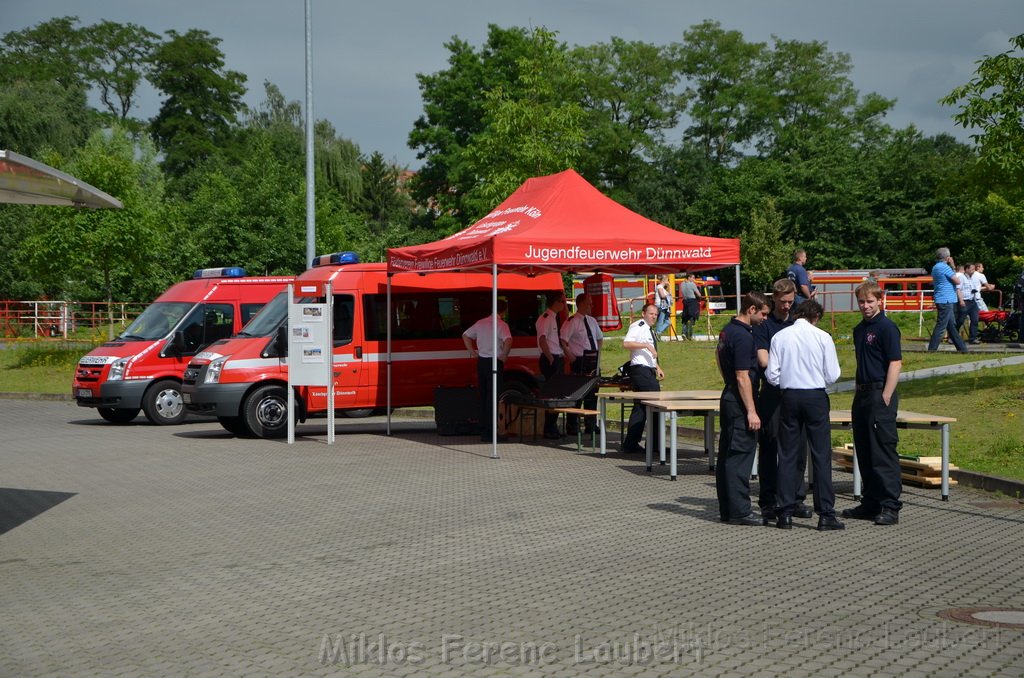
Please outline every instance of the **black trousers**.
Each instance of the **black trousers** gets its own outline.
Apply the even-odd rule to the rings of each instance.
[[[757,458],[757,470],[759,485],[758,505],[764,511],[774,511],[777,507],[778,461],[781,394],[781,389],[764,383],[757,398],[757,406],[762,426],[758,433],[759,451]],[[797,459],[797,471],[802,479],[797,491],[796,500],[799,505],[805,501],[807,492],[806,473],[806,454],[800,454]]]
[[[814,475],[814,510],[821,517],[835,517],[835,498],[831,470],[831,432],[829,419],[830,401],[824,389],[787,389],[782,391],[780,411],[780,423],[778,477],[778,511],[780,515],[791,515],[797,506],[797,491],[803,479],[797,468],[797,459],[805,454],[806,447],[810,445],[811,459]]]
[[[494,413],[494,404],[492,398],[492,358],[479,356],[477,364],[477,372],[480,395],[480,428],[481,440],[485,442],[492,442],[493,421]],[[497,389],[499,397],[503,389],[503,361],[499,360],[497,364]]]
[[[575,375],[597,374],[596,369],[595,357],[589,356],[579,356],[570,364],[570,371]],[[574,434],[578,431],[579,415],[566,415],[566,423],[567,433]],[[582,403],[584,409],[596,409],[596,400],[597,388],[588,394],[583,399]],[[594,430],[596,423],[596,416],[587,416],[585,419],[585,427],[588,432]]]
[[[646,422],[646,409],[641,403],[635,402],[627,424],[627,433],[623,443],[624,447],[638,446],[644,433]],[[630,365],[630,378],[633,391],[660,391],[660,383],[657,378],[656,370],[647,366],[637,365]]]
[[[898,410],[898,396],[895,392],[890,403],[887,407],[882,398],[882,391],[879,387],[855,392],[852,408],[852,427],[858,467],[863,478],[862,503],[866,508],[875,511],[886,509],[897,513],[901,508],[901,469],[897,451],[898,435],[896,424],[896,417]]]
[[[716,475],[716,491],[718,499],[721,519],[726,520],[743,517],[751,513],[751,505],[749,493],[750,485],[749,481],[757,445],[757,433],[748,429],[746,411],[736,387],[726,386],[720,398],[720,433],[718,454],[715,471]]]
[[[539,368],[544,377],[549,380],[556,375],[563,373],[564,361],[564,356],[561,354],[552,354],[552,359],[550,362],[542,352],[539,361]],[[545,412],[544,431],[545,435],[558,435],[558,413]]]

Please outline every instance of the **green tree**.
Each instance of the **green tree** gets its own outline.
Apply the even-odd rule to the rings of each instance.
[[[829,52],[825,43],[815,41],[807,42],[782,40],[776,37],[772,47],[764,53],[758,76],[769,93],[752,112],[754,117],[764,117],[763,122],[758,123],[758,147],[762,153],[779,155],[800,151],[806,141],[817,135],[846,131],[850,136],[850,144],[877,135],[877,121],[890,110],[894,102],[871,93],[858,102],[859,94],[848,77],[853,70],[849,54]]]
[[[788,266],[794,246],[791,242],[782,242],[782,214],[777,210],[775,199],[766,196],[760,204],[751,209],[749,223],[740,234],[742,246],[742,271],[753,289],[768,290],[771,285]]]
[[[85,73],[89,80],[98,87],[100,99],[109,114],[123,125],[129,122],[129,115],[136,102],[139,86],[149,71],[151,55],[159,39],[158,35],[140,26],[133,24],[121,24],[105,20],[82,29],[82,55]],[[139,125],[135,123],[131,127],[138,129]]]
[[[125,206],[123,210],[76,210],[46,207],[47,213],[36,220],[36,231],[28,240],[25,249],[47,295],[80,300],[148,299],[164,288],[167,279],[158,255],[168,246],[160,242],[169,234],[162,226],[162,177],[155,164],[155,152],[151,144],[136,145],[123,129],[116,127],[108,131],[95,133],[65,167],[68,172],[120,199]]]
[[[83,143],[97,123],[87,101],[87,87],[84,81],[81,53],[82,37],[75,17],[60,17],[30,28],[5,34],[0,45],[0,146],[35,158],[49,148],[66,157]]]
[[[456,36],[444,45],[449,51],[448,68],[433,74],[417,74],[425,112],[415,122],[408,141],[409,147],[417,150],[417,157],[424,161],[412,184],[413,197],[419,202],[430,206],[429,213],[441,230],[450,230],[470,222],[463,205],[464,195],[479,179],[465,165],[467,147],[485,128],[486,92],[503,87],[504,96],[515,99],[519,83],[519,59],[529,53],[531,46],[528,30],[521,28],[501,28],[493,24],[488,27],[488,38],[478,50]]]
[[[990,173],[982,179],[997,191],[1005,193],[1011,202],[1020,201],[1024,195],[1024,120],[1021,113],[1024,108],[1024,33],[1011,39],[1012,50],[980,60],[974,76],[967,84],[958,87],[940,101],[947,106],[960,106],[953,119],[963,128],[978,130],[970,136],[978,144],[981,162]]]
[[[55,81],[65,87],[78,86],[83,78],[84,66],[82,50],[83,35],[78,26],[78,17],[66,16],[49,20],[30,28],[5,34],[0,49],[0,77],[7,82],[18,80],[41,81]]]
[[[706,21],[684,32],[684,43],[678,47],[681,71],[689,81],[683,95],[686,112],[693,123],[684,131],[684,141],[695,144],[707,158],[720,163],[727,163],[739,156],[744,145],[748,143],[761,128],[764,118],[761,111],[771,95],[766,84],[756,76],[767,50],[765,43],[747,43],[739,31],[725,31],[718,22]]]
[[[581,79],[581,105],[587,113],[587,147],[578,167],[581,173],[608,189],[611,196],[618,200],[630,200],[632,184],[664,142],[664,133],[677,124],[679,99],[674,90],[679,80],[678,63],[673,48],[635,41],[631,43],[613,36],[611,42],[575,48],[570,54],[571,61],[579,71]]]
[[[224,56],[218,46],[221,40],[202,30],[192,29],[182,35],[172,30],[167,32],[168,38],[155,49],[152,56],[152,70],[149,76],[151,83],[167,96],[157,115],[150,123],[151,132],[164,156],[164,168],[170,177],[180,177],[190,168],[231,146],[233,128],[244,108],[241,99],[245,91],[245,74],[225,69]]]
[[[564,93],[576,91],[579,81],[578,74],[567,61],[564,46],[557,43],[553,32],[538,27],[529,34],[531,51],[517,61],[518,77],[507,86],[499,86],[486,93],[484,108],[484,129],[467,144],[463,167],[465,175],[473,178],[464,184],[466,215],[471,220],[481,217],[520,186],[527,178],[554,173],[574,166],[584,147],[584,111],[577,101],[564,98]]]
[[[36,158],[49,148],[65,158],[83,144],[97,124],[96,118],[87,104],[86,90],[79,86],[65,86],[54,80],[18,80],[0,83],[0,147]]]
[[[400,184],[401,169],[396,165],[386,162],[381,152],[376,151],[363,163],[362,170],[363,179],[362,183],[363,189],[361,207],[366,212],[372,232],[383,234],[390,224],[408,225],[411,212],[411,205]]]

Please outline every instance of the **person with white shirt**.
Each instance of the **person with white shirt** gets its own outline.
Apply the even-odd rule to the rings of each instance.
[[[814,474],[814,510],[819,515],[818,531],[841,530],[845,527],[835,516],[835,498],[831,474],[831,433],[829,417],[830,403],[826,388],[837,381],[841,373],[834,343],[830,335],[816,326],[823,315],[822,305],[809,299],[793,312],[794,324],[777,332],[772,339],[765,377],[769,383],[781,389],[778,473],[778,489],[777,528],[792,529],[792,517],[797,505],[796,494],[802,480],[797,470],[797,459],[809,443]]]
[[[494,406],[493,397],[493,384],[497,380],[497,391],[500,395],[503,388],[503,377],[504,363],[511,348],[512,340],[509,326],[501,317],[507,309],[507,302],[503,299],[497,299],[497,329],[498,333],[497,350],[497,371],[493,372],[494,329],[495,319],[493,315],[480,319],[463,333],[463,341],[472,358],[477,358],[477,371],[480,396],[480,432],[482,442],[492,442]]]
[[[592,299],[585,292],[576,296],[576,313],[563,324],[559,334],[566,360],[569,364],[571,373],[576,375],[597,376],[599,372],[600,360],[600,351],[603,340],[603,334],[592,314]],[[578,415],[567,415],[566,424],[566,432],[570,435],[577,435]],[[596,389],[584,398],[583,403],[586,409],[596,409]],[[596,424],[596,417],[588,416],[585,422],[586,432],[592,432]]]
[[[956,330],[960,331],[966,320],[970,319],[969,344],[980,344],[978,337],[979,313],[976,296],[976,288],[972,278],[974,271],[974,263],[969,263],[964,266],[957,266],[957,274],[959,278],[958,289],[960,298],[956,312]]]
[[[539,360],[539,368],[545,379],[549,380],[563,372],[564,356],[559,334],[559,316],[565,307],[565,295],[561,291],[548,294],[547,301],[547,309],[537,320],[535,324],[538,346],[541,352]],[[544,435],[545,439],[559,439],[561,435],[557,427],[558,413],[545,412]]]
[[[975,271],[972,277],[977,292],[976,299],[979,311],[988,311],[989,309],[981,294],[983,292],[989,292],[996,289],[995,285],[989,283],[984,273],[984,264],[980,261],[975,263]]]
[[[658,362],[657,344],[658,340],[654,324],[659,316],[659,309],[655,304],[649,303],[644,306],[641,318],[630,325],[623,341],[623,347],[630,352],[630,362],[629,371],[632,390],[640,392],[653,392],[660,391],[660,382],[665,376]],[[646,407],[639,402],[635,402],[628,422],[627,431],[622,447],[623,453],[642,453],[646,451],[640,444],[646,424]]]

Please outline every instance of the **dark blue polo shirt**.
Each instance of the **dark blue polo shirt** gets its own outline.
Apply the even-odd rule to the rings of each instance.
[[[855,381],[859,384],[884,383],[890,362],[902,360],[900,329],[881,311],[870,320],[862,320],[853,330],[855,352],[857,364]]]
[[[772,311],[761,323],[753,328],[753,336],[756,350],[762,350],[769,351],[772,338],[780,330],[793,324],[793,321],[788,317],[783,320],[778,320]],[[755,388],[763,388],[767,387],[774,388],[764,378],[764,370],[758,366],[759,387],[755,385]]]
[[[720,333],[717,349],[718,363],[726,386],[736,386],[736,372],[746,370],[750,372],[751,384],[755,382],[758,366],[755,345],[751,326],[743,323],[733,318]]]

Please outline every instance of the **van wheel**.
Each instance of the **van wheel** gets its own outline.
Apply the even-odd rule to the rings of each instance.
[[[139,409],[111,408],[104,408],[100,407],[98,412],[102,418],[108,422],[115,424],[125,424],[130,422],[135,419],[139,412]]]
[[[184,420],[186,413],[181,392],[181,385],[176,381],[168,379],[158,381],[147,389],[143,397],[142,405],[146,417],[151,423],[159,425],[174,425],[179,424]]]
[[[373,415],[376,411],[372,408],[361,408],[359,409],[341,410],[340,414],[345,417],[350,418],[364,418]]]
[[[283,386],[262,386],[253,391],[246,400],[243,409],[243,422],[253,435],[262,438],[279,438],[287,436],[287,392]]]
[[[502,391],[498,395],[499,402],[503,402],[507,400],[514,402],[522,402],[531,397],[531,390],[526,384],[518,380],[505,380]]]
[[[225,430],[239,437],[246,437],[252,435],[245,423],[243,417],[218,417],[218,421]]]

